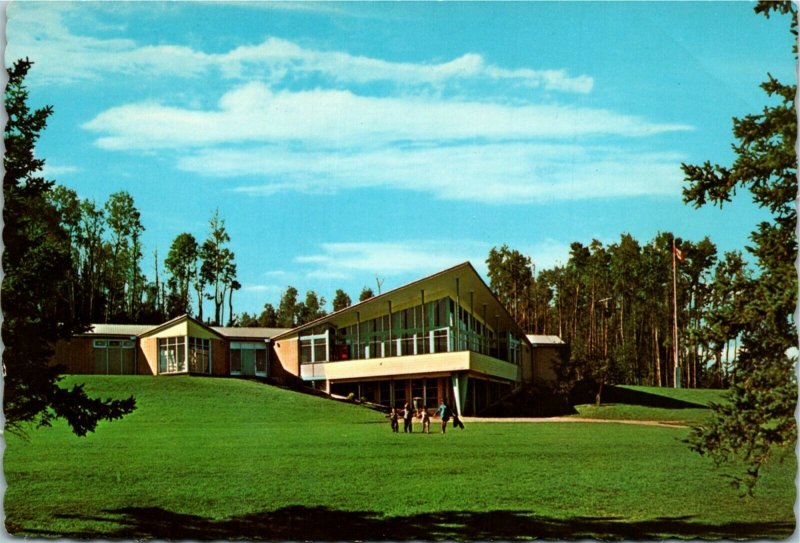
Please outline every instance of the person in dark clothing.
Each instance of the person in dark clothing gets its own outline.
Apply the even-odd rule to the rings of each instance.
[[[413,410],[408,402],[404,406],[404,412],[403,416],[404,420],[404,433],[412,433],[412,428]]]
[[[398,433],[399,429],[399,425],[398,421],[399,417],[396,409],[392,408],[390,415],[391,428],[394,433]]]
[[[458,427],[462,429],[464,429],[464,425],[456,410],[453,410],[453,427]]]

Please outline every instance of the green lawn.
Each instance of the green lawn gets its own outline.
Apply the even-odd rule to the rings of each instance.
[[[8,485],[4,505],[8,530],[17,535],[104,538],[126,538],[348,540],[513,539],[594,537],[636,539],[671,536],[740,538],[787,537],[794,531],[795,456],[769,464],[755,498],[741,499],[707,460],[690,452],[681,441],[687,429],[587,423],[472,423],[464,430],[432,435],[391,434],[387,421],[377,412],[247,381],[207,378],[81,377],[88,389],[106,397],[135,393],[140,408],[125,420],[101,425],[96,433],[84,438],[73,437],[64,426],[32,432],[28,441],[7,435],[5,472]]]
[[[678,389],[659,387],[631,386],[610,387],[606,397],[611,399],[609,403],[603,402],[599,407],[592,404],[575,405],[578,414],[573,417],[609,420],[641,420],[662,421],[693,425],[702,424],[712,413],[707,406],[711,403],[724,403],[723,390],[707,389]],[[662,404],[675,404],[670,407],[661,407]]]
[[[641,386],[624,385],[619,388],[640,392],[701,405],[707,405],[710,403],[722,403],[725,401],[723,396],[726,391],[721,389],[696,389]]]

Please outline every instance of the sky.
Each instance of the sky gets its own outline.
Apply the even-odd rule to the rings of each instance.
[[[176,235],[188,231],[201,242],[208,236],[208,220],[217,209],[229,233],[242,288],[234,297],[234,312],[259,313],[265,302],[276,305],[288,285],[331,299],[340,287],[355,300],[364,286],[385,291],[468,260],[485,276],[488,250],[505,244],[531,257],[538,270],[567,262],[570,242],[611,244],[627,232],[643,243],[666,231],[696,242],[708,235],[721,251],[743,250],[756,223],[768,216],[743,193],[726,207],[697,209],[682,202],[683,163],[732,163],[732,118],[760,111],[769,101],[759,86],[769,74],[788,82],[797,78],[787,17],[755,15],[748,2],[435,2],[348,3],[174,2],[25,2],[8,5],[6,63],[28,56],[35,64],[27,79],[31,106],[53,105],[54,113],[36,148],[49,177],[102,205],[112,192],[129,191],[142,215],[145,273],[152,279],[156,252],[163,272],[163,259]]]

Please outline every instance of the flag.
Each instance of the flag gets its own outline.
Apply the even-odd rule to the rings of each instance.
[[[675,256],[680,262],[684,262],[684,256],[681,250],[677,248],[677,247],[673,245],[673,252]]]

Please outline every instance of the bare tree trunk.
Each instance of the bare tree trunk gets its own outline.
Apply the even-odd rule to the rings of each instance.
[[[655,374],[656,386],[660,387],[662,386],[661,377],[661,370],[660,353],[658,335],[658,327],[654,325],[654,338],[655,360]]]

